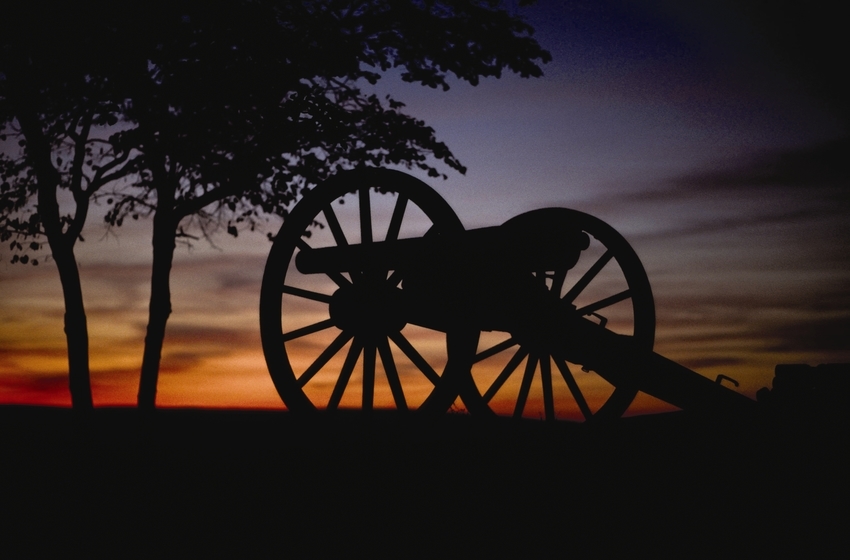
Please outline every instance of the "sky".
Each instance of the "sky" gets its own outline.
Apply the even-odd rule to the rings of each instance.
[[[775,364],[850,362],[850,227],[848,115],[838,69],[838,16],[811,3],[786,12],[767,11],[771,3],[609,1],[541,2],[531,7],[508,6],[535,27],[537,39],[554,56],[538,80],[507,75],[472,86],[455,81],[447,92],[406,84],[390,72],[374,88],[404,102],[408,113],[430,124],[468,170],[465,175],[449,171],[447,181],[420,176],[450,204],[466,228],[499,225],[517,214],[544,207],[572,208],[600,218],[621,233],[638,254],[649,279],[657,312],[655,351],[712,379],[722,373],[740,381],[738,390],[751,397],[771,381]],[[200,240],[178,248],[172,275],[172,312],[165,340],[157,401],[160,406],[283,408],[262,358],[257,311],[264,264],[270,247],[264,232],[275,232],[282,222],[272,219],[262,232],[214,236],[212,245]],[[89,326],[92,387],[95,406],[132,405],[136,399],[149,292],[151,221],[138,221],[108,231],[96,209],[77,248]],[[11,264],[9,246],[0,247],[0,403],[69,405],[61,289],[55,267],[49,260],[36,267]],[[641,394],[629,411],[633,414],[670,408]]]

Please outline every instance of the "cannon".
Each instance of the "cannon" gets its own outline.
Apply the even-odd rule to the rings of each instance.
[[[340,172],[304,195],[291,211],[274,240],[264,272],[260,303],[262,348],[274,385],[288,409],[295,412],[352,407],[366,411],[381,407],[442,413],[460,405],[474,415],[501,413],[521,417],[597,421],[622,416],[639,390],[687,410],[749,411],[756,402],[654,352],[655,306],[647,275],[636,253],[624,238],[608,224],[588,214],[566,208],[547,208],[526,212],[499,226],[466,230],[447,202],[426,184],[403,172],[372,168]]]

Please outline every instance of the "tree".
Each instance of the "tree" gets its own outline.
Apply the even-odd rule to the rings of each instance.
[[[116,222],[140,207],[154,213],[154,256],[149,319],[139,392],[139,406],[153,408],[165,326],[171,311],[168,279],[180,223],[194,215],[202,225],[220,223],[225,215],[252,225],[262,211],[283,214],[303,186],[320,181],[340,166],[395,164],[415,165],[437,175],[427,155],[463,172],[462,166],[424,123],[401,113],[401,103],[361,94],[357,80],[378,81],[378,71],[402,65],[404,79],[446,89],[448,72],[476,84],[479,76],[498,75],[505,66],[524,75],[540,75],[534,60],[548,57],[528,36],[529,29],[494,6],[457,2],[438,4],[364,2],[354,5],[341,2],[282,3],[270,2],[232,2],[215,11],[194,2],[173,6],[157,16],[148,30],[152,48],[132,95],[129,119],[139,126],[125,135],[143,152],[143,196],[123,197],[108,218]],[[228,232],[237,233],[234,224],[228,222]]]
[[[39,264],[26,253],[39,250],[41,244],[33,239],[24,246],[20,240],[45,237],[60,276],[65,306],[64,328],[68,347],[69,385],[73,408],[92,408],[89,371],[87,323],[74,248],[81,235],[92,199],[106,186],[127,176],[132,170],[131,151],[122,151],[103,138],[104,131],[117,123],[122,109],[105,77],[109,71],[85,54],[96,47],[90,41],[100,31],[95,20],[80,20],[92,24],[73,29],[81,36],[70,38],[66,31],[62,10],[42,11],[31,5],[27,9],[17,6],[7,10],[0,53],[0,142],[17,141],[18,152],[0,154],[0,241],[12,240],[11,249],[21,251],[13,256],[12,262]],[[60,190],[66,190],[72,195],[74,209],[69,212],[60,207]],[[53,40],[64,48],[55,50]]]
[[[321,0],[295,3],[272,0],[236,0],[214,4],[190,0],[180,2],[121,4],[120,11],[105,4],[93,18],[103,22],[111,49],[105,64],[100,58],[86,77],[87,82],[104,83],[121,128],[107,137],[112,155],[127,154],[122,170],[134,174],[133,186],[113,187],[107,221],[118,227],[128,216],[153,215],[153,264],[150,308],[139,394],[139,406],[153,408],[162,345],[170,309],[169,275],[177,239],[193,222],[205,236],[220,225],[236,236],[240,227],[252,227],[267,214],[284,214],[302,190],[341,168],[395,164],[419,168],[439,177],[438,164],[463,172],[463,166],[425,123],[403,113],[403,104],[391,98],[364,94],[361,85],[377,83],[383,71],[398,67],[404,80],[446,90],[450,75],[476,85],[480,77],[499,76],[505,68],[526,77],[542,75],[538,64],[550,58],[532,38],[530,27],[498,7],[498,3],[454,0],[394,2]]]

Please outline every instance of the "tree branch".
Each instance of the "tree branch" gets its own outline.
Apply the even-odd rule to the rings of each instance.
[[[187,216],[198,212],[208,205],[232,196],[237,196],[246,189],[243,187],[238,187],[236,182],[232,182],[224,187],[213,188],[202,195],[192,199],[182,201],[176,205],[175,211],[175,215],[179,221]]]
[[[112,174],[105,174],[111,171],[116,167],[125,163],[129,157],[130,151],[126,151],[115,157],[109,162],[101,167],[97,170],[94,177],[90,183],[89,191],[91,195],[104,185],[124,177],[132,172],[132,162],[126,164]]]
[[[69,187],[74,196],[76,202],[79,206],[82,197],[87,197],[82,188],[83,168],[85,162],[86,148],[88,137],[90,133],[93,115],[90,111],[83,116],[82,129],[74,141],[74,157],[71,169],[71,179]]]

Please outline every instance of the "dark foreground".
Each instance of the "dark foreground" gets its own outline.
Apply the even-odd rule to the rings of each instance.
[[[606,427],[507,421],[481,422],[463,415],[426,419],[377,414],[367,420],[354,413],[298,418],[286,413],[163,409],[147,416],[129,409],[100,409],[85,417],[63,409],[0,406],[0,557],[41,557],[43,552],[119,558],[185,557],[346,556],[365,550],[371,557],[563,557],[607,554],[713,556],[732,554],[847,557],[850,534],[850,462],[846,427],[828,423],[801,424],[762,417],[723,422],[678,413],[627,419]]]

